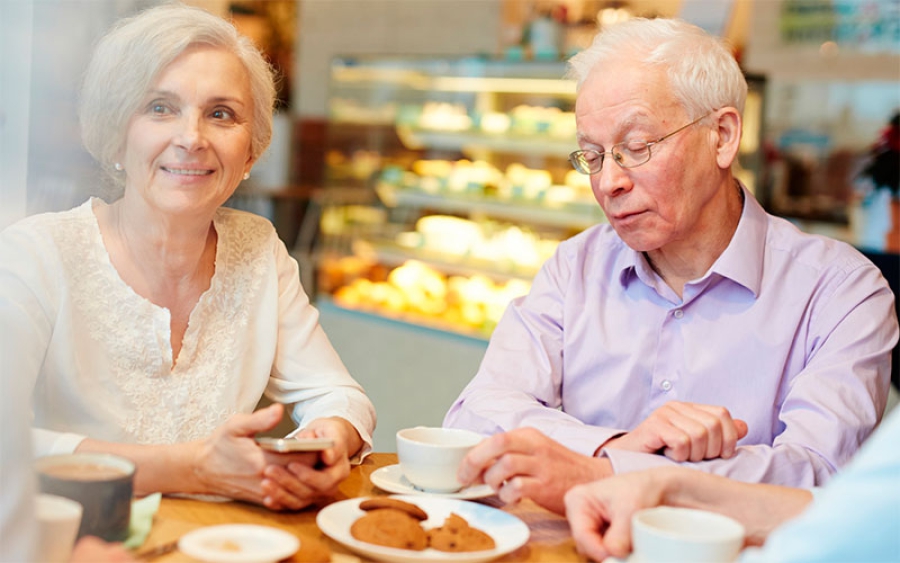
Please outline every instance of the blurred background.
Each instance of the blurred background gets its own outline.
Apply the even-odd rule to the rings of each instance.
[[[273,145],[229,204],[267,216],[301,265],[302,282],[321,311],[323,324],[346,364],[372,395],[380,414],[376,450],[393,450],[393,428],[439,422],[450,402],[475,371],[491,331],[510,298],[527,291],[532,276],[560,240],[604,219],[583,178],[571,172],[565,157],[574,148],[574,86],[564,78],[566,58],[586,46],[598,28],[635,16],[684,18],[726,39],[751,84],[737,174],[769,211],[792,220],[802,229],[835,237],[857,246],[879,265],[894,288],[900,279],[899,115],[900,107],[900,0],[188,0],[230,20],[258,44],[281,75]],[[0,9],[0,228],[27,214],[71,208],[92,195],[109,197],[105,182],[80,144],[75,107],[78,84],[94,42],[116,19],[158,3],[154,0],[7,0]]]

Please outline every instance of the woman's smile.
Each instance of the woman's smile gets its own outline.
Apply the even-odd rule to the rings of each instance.
[[[162,166],[161,169],[166,172],[177,175],[190,176],[206,176],[212,174],[213,170],[202,168],[204,169],[190,168],[185,168]]]

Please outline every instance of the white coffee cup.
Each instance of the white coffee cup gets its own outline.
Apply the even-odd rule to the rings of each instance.
[[[68,561],[72,551],[81,521],[82,513],[82,505],[75,501],[61,496],[46,494],[38,494],[35,499],[35,510],[38,523],[38,554],[37,561],[49,563],[60,563]]]
[[[463,485],[457,479],[457,474],[460,463],[467,453],[484,438],[481,435],[467,430],[432,427],[415,427],[399,430],[396,435],[397,451],[402,472],[408,481],[417,488],[430,492],[443,493],[457,492]]]
[[[729,517],[711,512],[693,509],[663,506],[637,511],[632,518],[632,542],[635,559],[641,563],[723,563],[735,560],[744,544],[745,530],[740,523]]]

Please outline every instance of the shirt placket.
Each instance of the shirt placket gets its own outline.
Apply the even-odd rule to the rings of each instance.
[[[685,364],[684,351],[684,336],[683,325],[687,319],[683,304],[668,310],[660,326],[659,339],[659,346],[656,363],[651,380],[650,400],[649,411],[651,412],[669,401],[679,400],[681,379]]]

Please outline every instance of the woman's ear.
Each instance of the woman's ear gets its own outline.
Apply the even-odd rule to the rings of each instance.
[[[742,129],[742,120],[740,114],[737,109],[730,107],[726,107],[717,112],[718,115],[716,125],[716,147],[717,163],[720,168],[725,169],[729,169],[737,157],[740,144]]]
[[[257,159],[251,155],[253,154],[249,155],[248,154],[248,158],[245,164],[245,168],[244,170],[245,174],[250,173],[251,170]]]

